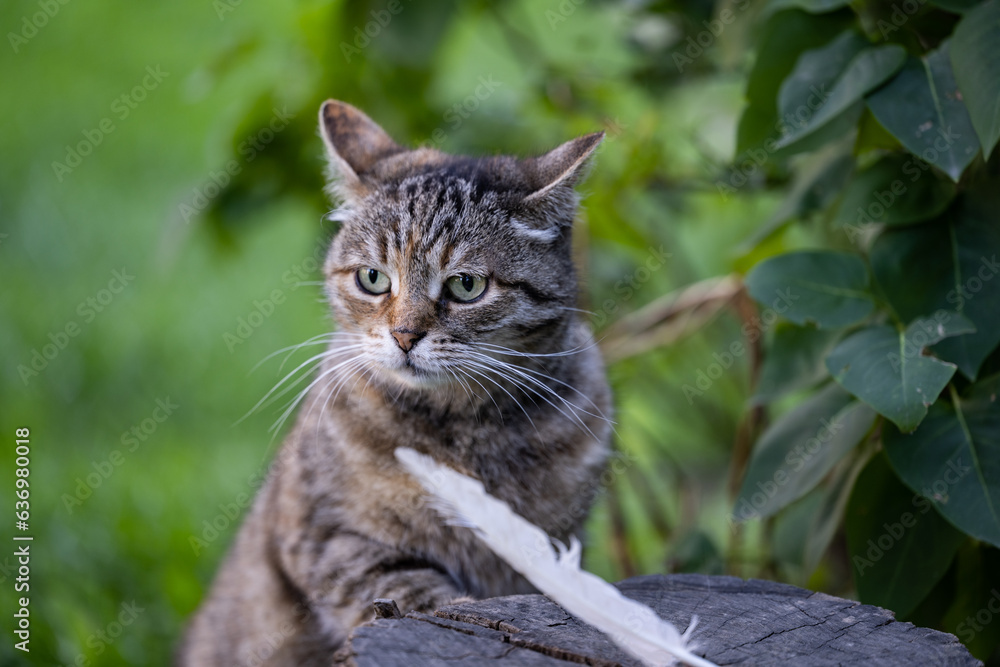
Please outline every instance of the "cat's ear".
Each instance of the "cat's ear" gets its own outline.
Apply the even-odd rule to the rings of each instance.
[[[572,188],[585,174],[589,159],[604,138],[604,132],[597,132],[573,139],[537,158],[531,158],[523,161],[523,166],[533,190],[523,201],[529,204],[544,199],[548,194],[561,186]]]
[[[394,142],[384,130],[360,110],[349,104],[335,100],[327,100],[320,108],[319,119],[320,129],[327,151],[332,173],[337,182],[337,190],[342,196],[359,195],[365,192],[364,178],[379,160],[405,150]]]

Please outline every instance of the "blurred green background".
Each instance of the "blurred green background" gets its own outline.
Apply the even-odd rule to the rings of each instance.
[[[732,160],[758,11],[747,3],[548,0],[487,3],[334,2],[252,3],[235,0],[121,3],[38,0],[0,5],[3,130],[0,134],[0,346],[3,484],[12,481],[14,428],[31,430],[31,664],[166,664],[187,616],[196,608],[281,436],[267,432],[279,413],[272,407],[237,422],[284,375],[267,355],[330,329],[316,264],[333,230],[321,192],[322,150],[315,128],[318,105],[331,96],[361,107],[403,144],[434,144],[447,152],[533,154],[596,128],[609,133],[587,183],[578,239],[586,277],[582,299],[608,352],[625,473],[616,475],[591,516],[586,567],[611,580],[640,573],[690,571],[776,578],[845,596],[853,594],[840,537],[817,571],[804,574],[774,555],[775,543],[758,522],[734,528],[726,518],[761,414],[748,406],[756,352],[738,355],[699,397],[685,392],[741,334],[755,308],[723,278],[794,242],[795,229],[752,254],[745,243],[779,206],[785,181],[752,182],[735,196],[722,196],[715,184]],[[12,548],[0,551],[5,638],[13,607]],[[701,282],[666,327],[648,327],[677,303],[670,294]],[[736,16],[717,36],[710,27],[721,6]],[[2,640],[0,662],[14,664],[26,658]],[[4,521],[0,534],[9,545],[13,522]]]

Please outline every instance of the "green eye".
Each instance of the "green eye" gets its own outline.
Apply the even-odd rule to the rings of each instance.
[[[390,290],[391,283],[387,275],[375,269],[369,268],[363,268],[358,271],[356,275],[358,285],[365,291],[372,294],[384,294]]]
[[[461,302],[469,302],[474,300],[483,294],[487,286],[487,279],[483,277],[474,276],[466,274],[461,274],[450,278],[446,282],[446,287],[454,299]]]

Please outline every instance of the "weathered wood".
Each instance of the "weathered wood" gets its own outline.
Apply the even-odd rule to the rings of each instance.
[[[694,613],[700,618],[693,636],[695,651],[720,665],[791,665],[811,667],[842,665],[926,667],[961,667],[981,665],[953,635],[896,621],[890,611],[783,584],[765,581],[698,575],[655,575],[628,579],[617,585],[625,595],[649,605],[683,632]],[[487,664],[539,666],[566,665],[566,661],[597,666],[640,665],[599,632],[580,622],[542,595],[519,595],[448,606],[431,615],[412,613],[401,619],[380,619],[353,632],[348,649],[358,667],[420,667]]]

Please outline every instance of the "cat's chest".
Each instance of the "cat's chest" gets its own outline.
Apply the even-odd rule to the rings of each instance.
[[[348,408],[339,412],[335,417],[345,428],[341,431],[356,445],[381,453],[391,454],[397,447],[406,446],[428,453],[439,453],[449,457],[466,458],[473,452],[501,451],[524,440],[521,429],[512,423],[491,415],[451,409],[444,410],[421,406],[402,408],[389,405],[366,410]]]

